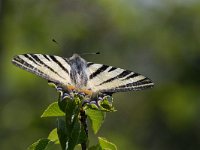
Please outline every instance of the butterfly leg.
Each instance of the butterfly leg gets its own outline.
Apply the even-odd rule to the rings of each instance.
[[[68,98],[68,99],[72,99],[72,97],[70,93],[66,90],[63,90],[65,89],[61,86],[57,85],[55,87],[58,93],[59,91],[61,99],[62,100]]]
[[[112,99],[112,93],[100,93],[97,95],[97,99],[100,100],[109,99],[107,100]]]
[[[83,98],[85,98],[82,103],[82,106],[87,105],[95,104],[98,108],[99,107],[97,97],[94,97],[90,98],[92,97],[87,97],[87,95]]]
[[[78,95],[84,98],[86,95],[84,92],[78,92]]]
[[[90,103],[90,101],[91,100],[87,99],[83,101],[82,102],[82,107],[85,106],[85,105]]]
[[[99,93],[97,97],[96,104],[97,102],[97,106],[100,106],[103,100],[104,101],[105,100],[109,102],[109,105],[112,105],[113,100],[112,95],[112,93]]]
[[[84,100],[82,106],[86,104],[93,104],[97,106],[99,109],[101,101],[106,100],[104,99],[108,99],[108,100],[111,104],[112,100],[112,96],[110,94],[104,93],[100,93],[97,95],[93,95],[95,96],[90,97],[90,99],[88,99]],[[84,96],[84,91],[83,94]]]
[[[73,99],[73,97],[71,96],[72,95],[66,92],[63,92],[62,96],[61,97],[62,100],[67,99]]]

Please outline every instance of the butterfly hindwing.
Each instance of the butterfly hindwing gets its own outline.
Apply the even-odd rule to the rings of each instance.
[[[94,92],[109,92],[113,93],[118,92],[132,91],[146,89],[144,88],[149,88],[153,86],[153,82],[148,78],[144,76],[137,73],[131,72],[133,71],[126,70],[119,68],[114,67],[101,64],[95,64],[91,62],[89,62],[87,66],[88,68],[89,75],[89,79],[88,84],[92,87]]]
[[[50,55],[36,54],[25,54],[21,55],[18,55],[13,58],[12,62],[16,65],[21,68],[37,75],[53,82],[56,83],[60,84],[65,85],[70,82],[69,71],[70,73],[70,65],[68,64],[68,60],[65,58],[64,58],[57,56]]]

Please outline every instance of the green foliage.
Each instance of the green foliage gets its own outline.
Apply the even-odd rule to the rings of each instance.
[[[55,103],[50,104],[47,108],[43,113],[41,116],[42,117],[54,117],[63,116],[66,114],[62,111],[61,111],[58,105],[58,102],[53,102]]]
[[[68,136],[66,134],[66,130],[65,121],[61,119],[58,119],[57,122],[58,122],[57,125],[57,132],[59,140],[60,143],[63,150],[65,149]]]
[[[59,141],[58,135],[57,132],[57,128],[53,129],[49,134],[48,139],[56,144],[60,144]]]
[[[98,137],[98,139],[99,143],[96,145],[89,148],[89,150],[117,150],[117,149],[116,145],[110,142],[104,138],[100,137]]]
[[[116,145],[108,141],[104,138],[100,137],[98,137],[100,147],[103,149],[108,150],[117,150],[117,149]]]
[[[113,98],[109,96],[105,97],[104,96],[103,100],[101,100],[97,101],[97,105],[96,103],[88,103],[85,107],[85,109],[90,108],[96,110],[98,110],[108,112],[112,112],[116,111],[112,104],[113,102]]]
[[[28,147],[28,150],[45,150],[49,144],[51,142],[55,144],[60,144],[59,141],[57,131],[57,129],[56,128],[52,130],[49,135],[48,138],[46,138],[40,139]]]
[[[45,150],[46,149],[48,144],[49,144],[50,140],[48,139],[40,139],[34,143],[30,146],[29,145],[28,150]]]
[[[95,134],[97,133],[104,121],[106,113],[105,115],[105,112],[101,111],[99,111],[91,109],[87,109],[86,112],[87,115],[90,119],[92,126],[92,128]]]
[[[59,98],[58,101],[51,104],[46,109],[41,116],[42,118],[45,117],[60,117],[58,118],[57,119],[57,128],[53,129],[50,133],[47,139],[41,139],[34,143],[30,146],[31,150],[42,150],[46,149],[50,141],[51,142],[55,144],[60,144],[62,149],[65,150],[72,150],[74,149],[76,145],[81,144],[83,149],[84,149],[89,146],[88,145],[88,141],[87,124],[86,120],[88,116],[91,121],[92,127],[95,134],[97,133],[105,119],[105,113],[108,112],[114,111],[114,107],[112,105],[112,101],[108,101],[108,98],[106,98],[97,103],[99,104],[95,104],[89,105],[91,104],[82,105],[84,98],[79,96],[75,95],[73,100],[68,98],[62,99]],[[100,143],[95,146],[93,146],[89,149],[99,150],[97,149],[107,149],[114,150],[113,148],[113,144],[105,140],[106,139],[99,138],[99,142]],[[95,107],[93,106],[96,105]]]
[[[66,99],[66,104],[62,104],[66,106],[65,115],[65,121],[61,119],[58,119],[58,127],[57,125],[58,130],[58,134],[61,145],[63,149],[69,150],[73,150],[76,145],[86,141],[87,139],[87,138],[84,132],[80,121],[79,120],[79,114],[81,103],[80,104],[80,100],[78,97],[73,100],[70,100]],[[62,101],[64,101],[63,99]]]

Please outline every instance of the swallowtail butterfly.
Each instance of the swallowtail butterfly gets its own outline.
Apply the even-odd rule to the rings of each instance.
[[[90,96],[101,93],[110,95],[116,92],[121,92],[141,90],[153,87],[154,83],[148,78],[140,74],[127,70],[106,65],[93,63],[94,62],[88,62],[80,56],[78,54],[74,54],[71,58],[67,58],[51,55],[37,54],[25,54],[21,55],[18,55],[13,58],[12,63],[21,68],[37,75],[48,80],[56,85],[56,87],[62,87],[62,90],[69,91],[67,92],[74,91],[84,93],[85,95]]]

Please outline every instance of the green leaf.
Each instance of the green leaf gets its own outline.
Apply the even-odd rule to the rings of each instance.
[[[45,150],[46,149],[48,144],[49,144],[50,140],[48,139],[40,139],[28,147],[28,150]]]
[[[57,129],[55,129],[57,128],[53,129],[50,133],[48,137],[48,139],[56,144],[60,144],[59,141],[58,134],[57,133]]]
[[[100,146],[100,144],[96,144],[98,145],[91,146],[88,150],[102,150]]]
[[[67,101],[66,107],[65,110],[66,126],[66,127],[69,131],[70,134],[71,132],[71,130],[73,126],[72,124],[73,124],[75,119],[77,118],[74,118],[78,115],[79,111],[79,106],[76,104],[75,99],[73,100]]]
[[[80,143],[85,142],[86,144],[87,138],[87,137],[84,130],[82,125],[79,119],[80,108],[81,106],[80,100],[79,98],[75,98],[72,100],[67,100],[65,106],[65,120],[58,119],[58,124],[57,128],[59,140],[61,144],[62,149],[65,150],[73,150],[77,144],[82,144]]]
[[[64,124],[66,124],[64,120],[59,118],[57,120],[57,132],[59,140],[60,143],[63,150],[67,149],[66,148],[66,142],[69,140],[66,128],[66,125]]]
[[[100,110],[102,110],[108,112],[112,112],[116,111],[112,104],[113,102],[113,98],[109,96],[103,99],[104,100],[100,100],[98,101],[99,109]]]
[[[68,98],[62,99],[62,94],[60,94],[59,97],[58,101],[58,105],[61,111],[62,110],[64,113],[66,109],[67,102],[71,100],[71,99]]]
[[[71,131],[71,135],[70,135],[68,143],[69,143],[68,146],[67,150],[73,150],[78,143],[79,145],[79,138],[81,131],[81,125],[79,121],[77,119],[79,118],[75,119],[74,123],[73,123]]]
[[[116,145],[108,141],[104,138],[100,137],[98,137],[99,143],[96,145],[90,147],[89,150],[117,150],[117,149]]]
[[[100,146],[103,150],[117,150],[117,149],[116,145],[108,141],[104,138],[100,137],[98,137],[99,142]]]
[[[61,111],[58,105],[58,102],[53,102],[55,103],[50,104],[46,110],[45,110],[41,116],[42,117],[53,117],[64,116],[65,114],[65,113]]]
[[[76,144],[87,143],[88,138],[84,129],[83,125],[81,125],[81,131],[79,136],[78,143]]]
[[[69,139],[67,142],[68,142],[68,145],[67,150],[73,150],[76,145],[81,143],[83,139],[84,136],[83,135],[81,124],[78,117],[80,110],[80,103],[78,98],[76,98],[72,101],[68,101],[66,107],[66,125]]]
[[[87,109],[85,110],[88,117],[90,118],[93,130],[95,134],[97,133],[104,121],[105,117],[105,112],[99,110]]]

